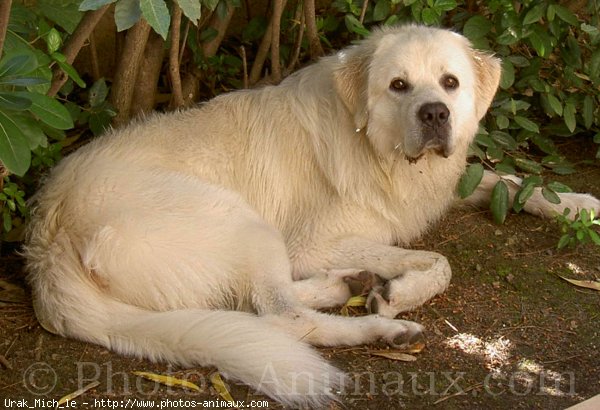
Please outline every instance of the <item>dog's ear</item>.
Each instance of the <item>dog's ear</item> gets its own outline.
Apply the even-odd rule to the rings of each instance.
[[[490,105],[497,90],[501,75],[501,61],[488,53],[477,50],[472,51],[477,80],[476,83],[476,113],[479,120],[484,116]]]
[[[337,56],[338,60],[338,66],[334,69],[333,76],[334,86],[338,95],[352,115],[354,119],[355,125],[357,130],[365,128],[368,121],[368,109],[367,105],[368,97],[368,68],[370,56],[363,52],[359,47],[356,47],[339,52]]]

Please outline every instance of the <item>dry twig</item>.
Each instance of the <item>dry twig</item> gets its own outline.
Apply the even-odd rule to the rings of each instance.
[[[182,89],[179,64],[180,44],[180,33],[182,14],[182,10],[174,1],[172,10],[171,33],[171,45],[169,55],[169,74],[171,82],[172,97],[170,105],[172,108],[184,106],[184,101]]]

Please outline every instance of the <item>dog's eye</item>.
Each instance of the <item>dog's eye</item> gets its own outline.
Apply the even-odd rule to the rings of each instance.
[[[451,75],[447,75],[443,77],[441,82],[443,87],[448,90],[452,90],[457,89],[459,85],[459,81],[455,76]]]
[[[390,89],[401,92],[406,91],[408,90],[410,86],[409,86],[408,82],[399,78],[395,78],[390,84]]]

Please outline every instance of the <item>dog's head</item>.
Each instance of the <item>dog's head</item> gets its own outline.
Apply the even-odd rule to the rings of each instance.
[[[446,157],[451,156],[459,145],[466,147],[476,132],[478,122],[483,116],[491,103],[499,82],[501,70],[499,60],[485,53],[473,49],[467,39],[451,31],[417,26],[403,26],[378,31],[360,44],[340,52],[337,57],[340,64],[334,74],[335,89],[354,118],[356,130],[364,130],[375,148],[383,155],[404,154],[411,162],[430,152]]]

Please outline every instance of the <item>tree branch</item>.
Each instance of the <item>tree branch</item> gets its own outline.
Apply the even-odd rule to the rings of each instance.
[[[65,43],[61,51],[69,64],[72,64],[84,44],[104,14],[111,5],[106,5],[97,10],[86,12],[82,19],[73,33]],[[54,70],[52,83],[47,95],[49,96],[53,96],[57,93],[67,80],[68,76],[57,66]]]
[[[268,26],[266,31],[262,39],[253,62],[252,68],[250,73],[249,80],[250,85],[256,84],[260,79],[264,64],[270,48],[272,37],[272,20]]]
[[[359,20],[360,23],[363,24],[366,13],[368,6],[369,0],[364,0],[363,3]]]
[[[304,0],[304,9],[306,25],[307,37],[309,44],[309,50],[311,58],[314,59],[323,55],[324,53],[318,36],[318,32],[316,22],[316,17],[315,0]]]
[[[280,82],[282,78],[280,58],[280,39],[281,19],[285,2],[285,0],[273,0],[273,13],[271,17],[271,24],[272,28],[271,32],[272,36],[271,43],[271,71],[272,81],[276,83]]]
[[[180,43],[180,33],[182,14],[181,8],[174,1],[172,10],[171,33],[171,45],[169,53],[169,75],[171,82],[171,88],[172,92],[170,105],[172,108],[184,106],[184,101],[181,82],[179,61]]]
[[[0,2],[0,57],[1,57],[9,21],[12,2],[12,0],[4,0]],[[1,179],[0,182],[1,185]]]
[[[93,32],[89,35],[90,49],[90,56],[91,64],[92,76],[95,82],[101,78],[97,51],[95,37]]]
[[[284,72],[284,76],[288,76],[294,69],[298,62],[302,44],[303,37],[305,26],[305,16],[302,9],[300,5],[298,5],[298,9],[295,17],[297,21],[299,20],[298,30],[294,44],[292,55]]]
[[[143,56],[138,73],[131,103],[130,116],[134,116],[143,113],[149,112],[153,110],[155,106],[157,90],[157,86],[160,76],[165,52],[164,47],[164,41],[160,35],[153,31],[150,31],[145,47]]]
[[[218,17],[217,13],[213,13],[210,21],[208,27],[211,27],[217,31],[217,34],[214,38],[207,42],[202,44],[202,48],[204,57],[211,57],[215,55],[225,35],[230,22],[234,12],[235,8],[228,2],[227,14],[223,20]]]
[[[145,47],[150,31],[150,26],[145,19],[140,19],[127,33],[122,53],[117,66],[111,91],[111,102],[118,111],[112,122],[116,125],[120,125],[124,123],[129,119],[132,100],[137,78]]]
[[[249,87],[248,71],[247,58],[246,53],[244,45],[240,46],[240,55],[242,60],[243,72],[243,88],[245,89]]]

